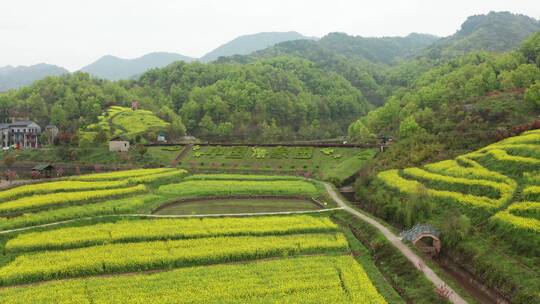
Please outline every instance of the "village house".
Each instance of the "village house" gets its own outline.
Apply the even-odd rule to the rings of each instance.
[[[2,148],[6,148],[13,147],[24,149],[29,148],[39,148],[39,137],[41,133],[41,127],[33,121],[25,120],[23,121],[16,121],[9,123],[0,123],[0,129]]]
[[[109,151],[114,152],[128,152],[130,147],[129,139],[128,141],[125,137],[118,136],[113,138],[109,141]]]

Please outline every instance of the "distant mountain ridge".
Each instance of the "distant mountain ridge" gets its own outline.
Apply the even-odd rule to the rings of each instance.
[[[362,59],[375,63],[381,63],[390,64],[395,62],[396,60],[408,57],[414,54],[432,44],[441,38],[428,34],[413,33],[403,37],[371,37],[351,36],[344,33],[331,33],[320,39],[319,44],[324,47],[337,53],[349,58]]]
[[[97,77],[112,80],[128,79],[145,72],[150,69],[163,67],[175,61],[183,61],[190,62],[196,59],[190,57],[173,53],[155,52],[133,59],[125,59],[109,55],[104,56],[92,63],[82,68],[80,71],[86,72]]]
[[[331,33],[319,39],[305,36],[297,32],[263,32],[238,37],[218,47],[200,58],[194,58],[175,53],[155,52],[131,60],[108,55],[80,69],[96,77],[111,80],[132,79],[151,69],[164,67],[176,61],[193,61],[210,62],[218,60],[222,62],[226,61],[245,62],[256,58],[283,55],[294,55],[320,62],[323,66],[330,65],[334,71],[337,67],[343,71],[345,65],[352,64],[343,60],[352,60],[375,64],[393,65],[405,59],[416,56],[426,56],[431,58],[452,57],[472,51],[491,51],[498,52],[507,51],[518,47],[525,38],[534,33],[540,31],[540,21],[528,16],[506,12],[490,12],[489,14],[470,16],[454,35],[442,38],[427,34],[414,33],[404,37],[369,37],[353,36],[342,33]],[[48,76],[53,76],[69,73],[66,69],[53,65],[40,64],[27,67],[0,67],[0,92],[26,85]],[[362,67],[352,67],[358,71],[349,74],[348,80],[355,82]],[[367,92],[377,89],[371,85]],[[332,62],[326,62],[330,56]],[[365,88],[364,84],[358,86]]]
[[[0,92],[18,88],[22,86],[29,85],[35,81],[50,76],[56,76],[69,73],[69,71],[59,66],[42,63],[29,66],[19,66],[15,67],[11,66],[0,67]]]
[[[485,15],[477,15],[471,16],[462,24],[460,29],[453,35],[441,39],[432,45],[427,51],[433,57],[460,55],[472,51],[482,51],[502,52],[511,50],[519,46],[524,39],[536,32],[540,31],[540,21],[525,15],[515,14],[508,12],[491,12]]]
[[[317,38],[303,36],[303,35],[297,32],[292,31],[288,32],[263,32],[255,34],[241,36],[236,38],[206,54],[199,59],[203,62],[209,62],[218,59],[219,57],[223,57],[235,55],[246,55],[253,52],[264,49],[283,42],[295,40],[313,40]]]

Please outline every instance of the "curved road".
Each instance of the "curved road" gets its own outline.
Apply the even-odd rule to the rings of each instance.
[[[413,263],[418,270],[422,271],[429,280],[436,286],[443,286],[451,292],[449,299],[452,303],[459,304],[468,303],[448,285],[430,268],[423,262],[423,260],[401,241],[401,239],[384,226],[377,221],[354,209],[344,202],[341,198],[329,184],[324,183],[325,188],[333,200],[345,211],[368,223],[376,228],[409,260]],[[424,265],[421,267],[418,265]]]

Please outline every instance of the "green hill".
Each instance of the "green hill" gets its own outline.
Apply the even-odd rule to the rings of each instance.
[[[540,300],[538,275],[539,277],[540,246],[540,130],[533,130],[501,141],[456,158],[419,167],[380,172],[367,190],[361,190],[359,194],[382,216],[391,221],[408,227],[416,223],[427,222],[441,229],[445,254],[453,259],[458,260],[486,284],[498,290],[514,303],[532,303]]]
[[[540,31],[540,21],[527,16],[508,12],[491,12],[486,15],[477,15],[469,17],[462,25],[460,29],[453,35],[442,39],[434,43],[427,51],[430,57],[451,56],[461,55],[468,52],[475,51],[486,51],[499,52],[508,51],[516,48],[522,43],[524,39],[536,32]]]

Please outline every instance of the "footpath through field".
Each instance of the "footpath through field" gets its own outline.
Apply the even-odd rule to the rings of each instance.
[[[427,266],[425,262],[408,247],[402,242],[400,238],[393,233],[387,228],[374,219],[354,209],[344,202],[331,186],[327,183],[324,183],[325,188],[333,200],[345,211],[368,223],[376,228],[409,260],[413,263],[418,270],[422,271],[429,280],[436,286],[443,286],[451,292],[449,298],[452,303],[459,304],[463,304],[468,303],[458,294],[435,273],[432,269]]]

